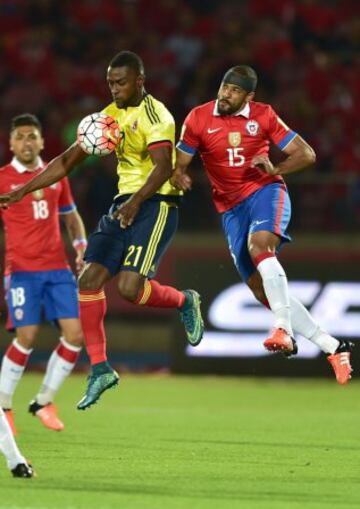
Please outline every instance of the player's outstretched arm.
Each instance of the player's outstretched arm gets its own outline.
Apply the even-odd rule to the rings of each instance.
[[[44,170],[23,186],[7,194],[0,195],[0,206],[5,207],[11,203],[19,201],[27,194],[31,192],[48,186],[60,180],[69,173],[73,168],[87,157],[87,156],[79,146],[75,143],[61,154],[52,160]]]
[[[116,218],[120,220],[120,225],[123,229],[132,224],[141,206],[142,202],[154,195],[160,188],[170,177],[172,173],[172,151],[170,145],[151,149],[150,156],[154,167],[143,186],[118,208],[114,216]]]
[[[295,137],[283,150],[288,156],[284,161],[275,166],[273,166],[268,157],[264,155],[255,156],[252,161],[252,166],[258,166],[271,175],[286,175],[303,169],[314,163],[316,159],[316,154],[310,145],[297,134]]]
[[[191,177],[186,173],[187,169],[193,158],[193,156],[184,152],[180,149],[176,149],[176,163],[175,168],[170,179],[171,184],[175,187],[183,191],[190,190],[192,185],[192,181]]]

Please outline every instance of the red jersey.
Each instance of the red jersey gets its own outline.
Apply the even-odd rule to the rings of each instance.
[[[48,187],[26,195],[21,201],[10,205],[8,209],[0,209],[5,235],[5,275],[18,271],[43,271],[61,269],[69,267],[60,230],[59,214],[66,214],[76,209],[67,177]],[[43,163],[34,171],[29,171],[15,157],[10,164],[0,168],[0,194],[7,193],[26,183],[43,169]]]
[[[217,101],[210,101],[191,110],[184,122],[180,139],[177,145],[178,149],[192,155],[199,151],[206,171],[212,187],[213,199],[218,212],[223,212],[235,206],[260,188],[274,182],[284,182],[281,176],[272,176],[257,167],[252,167],[251,163],[253,156],[268,154],[270,141],[276,144],[280,149],[284,149],[293,139],[296,135],[277,115],[270,105],[257,102],[251,102],[245,105],[243,109],[234,115],[219,115],[217,108]]]

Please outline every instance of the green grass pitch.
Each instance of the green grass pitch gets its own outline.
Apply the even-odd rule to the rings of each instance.
[[[77,374],[68,380],[56,400],[66,427],[61,434],[45,429],[38,420],[27,413],[27,404],[40,384],[40,375],[28,373],[19,385],[15,400],[16,420],[19,431],[18,443],[37,470],[37,479],[13,480],[0,457],[0,509],[113,509],[231,509],[275,509],[360,508],[360,384],[353,381],[346,387],[340,387],[332,380],[249,379],[212,377],[139,376],[124,374],[119,387],[104,394],[99,404],[84,412],[77,411],[75,405],[85,388],[85,377]]]

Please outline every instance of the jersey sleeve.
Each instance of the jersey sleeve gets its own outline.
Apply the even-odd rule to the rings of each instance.
[[[182,151],[190,155],[194,155],[199,147],[200,142],[200,138],[198,132],[198,123],[196,117],[196,110],[192,110],[187,116],[183,124],[179,140],[177,144],[177,148]]]
[[[59,214],[67,214],[77,209],[72,195],[72,194],[68,178],[66,177],[61,180],[61,191],[59,199]]]
[[[174,119],[168,110],[154,101],[148,96],[145,100],[145,116],[146,120],[144,130],[145,140],[148,150],[164,146],[168,146],[172,149],[175,143],[175,123]]]
[[[269,116],[268,133],[269,137],[273,143],[277,145],[283,151],[289,143],[296,137],[297,133],[291,130],[275,112],[270,106],[269,108]]]

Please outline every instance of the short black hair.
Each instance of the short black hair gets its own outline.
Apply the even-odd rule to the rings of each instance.
[[[42,126],[39,120],[35,115],[29,113],[25,113],[20,115],[19,115],[12,118],[10,128],[10,132],[14,131],[17,128],[23,126],[33,126],[37,128],[40,132],[41,134],[42,130]]]
[[[142,60],[136,53],[129,51],[121,51],[113,57],[113,58],[110,62],[109,67],[113,68],[126,66],[134,70],[138,74],[145,75],[144,65]]]

